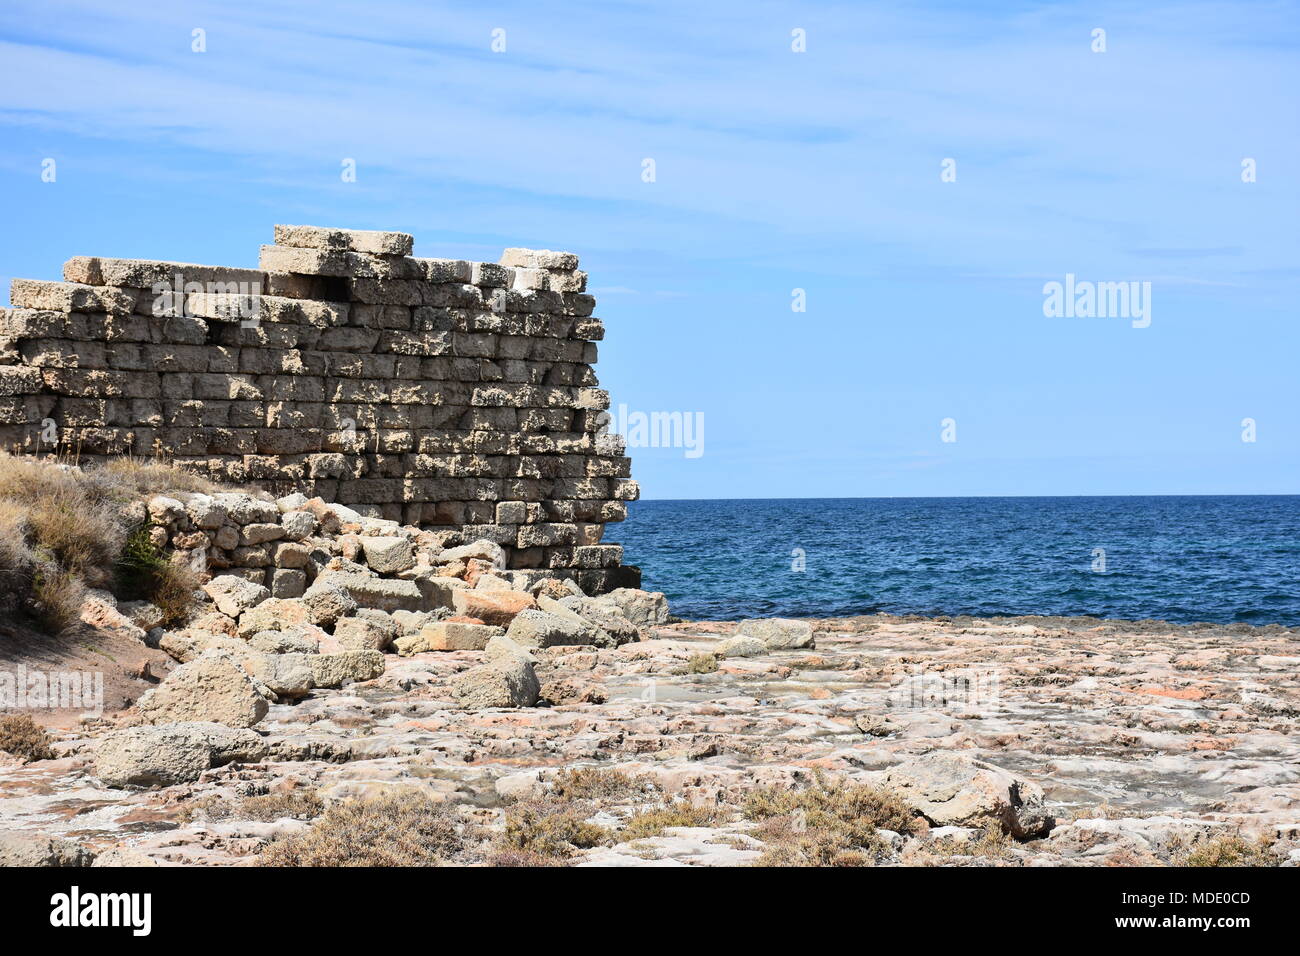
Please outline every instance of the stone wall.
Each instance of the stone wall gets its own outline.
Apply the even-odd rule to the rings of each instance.
[[[574,254],[508,248],[498,264],[412,257],[411,235],[277,225],[274,245],[262,247],[259,270],[77,256],[66,263],[63,282],[15,279],[10,309],[0,311],[0,446],[25,454],[60,453],[86,465],[123,455],[159,456],[218,481],[323,497],[369,515],[442,531],[448,546],[486,538],[506,548],[510,567],[578,572],[596,589],[638,585],[636,568],[621,567],[621,546],[601,543],[604,523],[621,520],[638,493],[620,436],[603,433],[609,399],[592,370],[603,329]]]

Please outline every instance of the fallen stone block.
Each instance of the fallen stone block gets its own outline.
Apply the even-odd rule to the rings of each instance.
[[[234,575],[221,575],[212,579],[201,588],[215,603],[219,611],[231,617],[238,617],[244,612],[253,608],[270,597],[270,591],[265,587]]]
[[[990,764],[949,753],[930,753],[913,758],[887,771],[882,779],[884,785],[896,791],[914,809],[935,826],[981,827],[990,822],[998,823],[1004,831],[1019,840],[1042,836],[1050,832],[1055,822],[1044,806],[1043,793],[1038,786]]]
[[[488,624],[508,626],[520,612],[536,606],[535,598],[525,592],[488,590],[483,591],[468,589],[463,589],[452,592],[453,608],[457,614],[474,617]]]
[[[384,654],[375,650],[355,650],[329,654],[307,655],[307,661],[312,673],[312,683],[314,687],[337,688],[348,682],[366,681],[374,679],[383,674],[385,667]]]
[[[420,633],[430,651],[484,650],[492,638],[505,633],[503,627],[474,623],[438,621],[427,624]]]
[[[599,600],[614,603],[628,620],[639,627],[649,627],[667,623],[669,615],[668,601],[662,592],[650,592],[633,588],[618,588],[600,596]]]
[[[95,854],[68,840],[30,832],[15,830],[0,831],[0,867],[81,867],[93,865]]]
[[[360,538],[366,565],[379,574],[394,574],[411,568],[415,563],[415,555],[412,542],[405,537],[368,536]]]
[[[488,663],[474,667],[456,676],[451,683],[452,695],[467,709],[531,707],[539,700],[540,686],[532,664],[522,657],[500,657]]]
[[[213,649],[206,651],[193,660],[177,668],[164,681],[141,696],[136,703],[137,709],[150,723],[210,722],[238,728],[246,728],[257,724],[266,714],[268,705],[238,660],[226,651]]]
[[[221,724],[201,722],[183,722],[115,731],[100,741],[95,750],[95,774],[105,784],[112,787],[137,786],[168,786],[197,780],[204,770],[234,762],[256,762],[265,756],[268,748],[262,738],[252,730],[231,728]]]
[[[769,650],[774,650],[815,647],[814,633],[810,624],[805,621],[777,618],[753,619],[741,621],[736,634],[757,638],[766,644]]]
[[[563,616],[536,609],[526,609],[518,614],[512,621],[505,635],[522,648],[537,648],[557,646],[595,645],[600,638],[601,632],[575,615]]]

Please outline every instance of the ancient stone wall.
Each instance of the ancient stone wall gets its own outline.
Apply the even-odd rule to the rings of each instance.
[[[587,590],[637,585],[637,569],[621,566],[621,547],[601,542],[604,523],[621,520],[638,493],[620,436],[603,433],[609,399],[592,370],[603,329],[574,254],[508,248],[498,264],[412,257],[411,235],[277,225],[274,245],[262,247],[259,270],[77,256],[66,263],[63,282],[14,279],[9,310],[0,311],[0,445],[16,453],[60,453],[86,464],[121,455],[160,456],[216,480],[305,493],[405,524],[444,529],[449,546],[487,537],[507,549],[510,566],[582,573]]]

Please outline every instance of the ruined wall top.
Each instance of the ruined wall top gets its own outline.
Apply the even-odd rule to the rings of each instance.
[[[511,565],[582,577],[584,590],[635,584],[635,568],[622,568],[620,546],[602,543],[604,523],[621,520],[638,493],[620,436],[607,434],[609,398],[592,370],[603,328],[574,253],[509,248],[496,263],[414,257],[411,234],[279,224],[256,269],[85,256],[67,260],[63,282],[14,279],[9,310],[0,310],[0,443],[12,451],[33,454],[56,452],[93,463],[117,455],[159,455],[218,481],[305,492],[381,517],[443,530],[449,545],[486,537],[507,548]]]

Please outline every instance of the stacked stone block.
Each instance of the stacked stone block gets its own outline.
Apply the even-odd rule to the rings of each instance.
[[[444,531],[448,546],[485,538],[506,547],[510,566],[584,575],[587,590],[638,585],[636,568],[621,567],[621,547],[601,542],[605,523],[621,520],[638,493],[620,436],[605,433],[609,401],[592,368],[604,329],[573,253],[508,248],[498,263],[412,257],[412,236],[400,233],[275,226],[275,244],[262,247],[259,270],[77,256],[65,264],[63,282],[14,279],[9,310],[0,310],[0,446],[30,455],[55,452],[92,464],[120,455],[159,456],[214,480],[322,497],[377,517]]]

